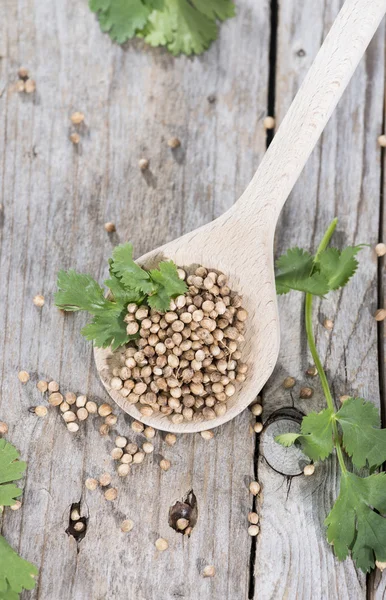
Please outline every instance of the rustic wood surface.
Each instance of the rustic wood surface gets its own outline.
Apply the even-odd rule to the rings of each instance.
[[[199,434],[181,436],[172,449],[157,435],[154,454],[126,479],[118,481],[109,455],[115,434],[102,438],[98,431],[101,419],[90,417],[77,435],[68,433],[56,409],[50,408],[47,418],[39,420],[28,408],[44,402],[34,384],[41,378],[56,378],[64,392],[72,390],[104,402],[107,397],[94,367],[91,347],[78,334],[87,317],[62,314],[54,308],[52,299],[57,269],[72,267],[87,271],[102,280],[112,247],[120,241],[133,240],[137,256],[217,217],[242,194],[264,152],[267,138],[262,123],[273,97],[268,94],[269,74],[276,83],[275,117],[280,122],[341,5],[339,0],[315,2],[288,0],[280,4],[277,32],[275,22],[276,2],[239,0],[237,17],[221,26],[220,38],[202,58],[175,58],[136,42],[118,47],[102,34],[85,1],[7,0],[0,3],[0,154],[1,158],[0,351],[1,377],[0,418],[10,424],[8,437],[28,460],[23,509],[4,512],[1,531],[17,550],[40,568],[36,590],[23,594],[24,599],[59,600],[247,599],[386,598],[386,578],[378,572],[366,579],[349,560],[338,564],[324,538],[323,522],[339,486],[335,460],[319,465],[312,479],[298,476],[305,461],[301,455],[282,451],[272,443],[273,435],[299,420],[299,414],[322,406],[319,383],[304,376],[308,363],[302,320],[301,296],[295,293],[279,299],[282,333],[279,363],[264,392],[264,432],[258,440],[250,431],[251,414],[247,411],[217,430],[214,440],[204,441]],[[383,230],[381,153],[376,141],[383,123],[385,34],[381,27],[282,213],[276,237],[277,254],[295,244],[314,248],[331,218],[340,217],[336,243],[377,242]],[[362,251],[359,272],[348,288],[315,305],[319,347],[336,396],[354,391],[379,404],[383,398],[382,327],[376,328],[372,315],[382,300],[382,271],[370,249]],[[193,489],[197,499],[198,521],[189,540],[168,525],[169,508]],[[247,536],[247,514],[253,504],[247,484],[257,475],[264,489],[259,504],[262,531],[256,542]],[[114,503],[106,502],[100,490],[86,491],[84,481],[105,471],[111,472],[120,495]],[[68,533],[70,505],[78,502],[87,521],[87,533],[80,542]],[[35,95],[16,93],[17,69],[24,64],[38,84]],[[79,147],[71,145],[69,114],[81,109],[87,117]],[[130,430],[130,419],[120,413],[116,431],[133,439],[142,439]],[[316,389],[312,401],[298,401],[299,388],[307,381]],[[277,35],[276,73],[269,55],[272,26]],[[169,540],[169,550],[158,555],[153,544],[159,535]],[[182,140],[181,150],[172,154],[165,141],[175,134]],[[136,164],[141,155],[151,159],[151,172],[142,175]],[[284,391],[281,383],[288,373],[299,381],[293,391]],[[124,534],[118,528],[125,517],[134,520],[134,531]],[[36,292],[46,296],[44,309],[37,309],[31,301]],[[23,386],[16,377],[20,368],[29,371],[32,380]],[[173,467],[165,474],[159,468],[160,455],[170,459]],[[205,564],[216,565],[216,577],[202,578]],[[322,325],[325,316],[335,319],[333,333],[326,332]],[[116,234],[107,234],[102,227],[106,220],[117,223]]]

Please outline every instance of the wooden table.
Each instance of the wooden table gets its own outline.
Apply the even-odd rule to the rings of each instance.
[[[222,25],[220,39],[201,58],[176,58],[135,41],[120,48],[103,35],[85,0],[4,0],[0,5],[0,94],[1,216],[0,301],[1,377],[0,419],[10,424],[8,437],[28,461],[22,510],[4,512],[1,531],[13,546],[40,569],[36,589],[22,598],[47,600],[260,599],[385,599],[386,579],[377,572],[366,578],[349,560],[339,564],[324,537],[323,521],[338,491],[340,475],[334,458],[316,466],[314,477],[302,477],[302,459],[272,443],[274,433],[306,412],[323,407],[319,381],[304,375],[310,360],[305,346],[302,295],[293,293],[279,299],[282,333],[281,355],[274,373],[263,392],[265,430],[259,437],[250,432],[253,419],[249,410],[217,431],[214,440],[206,441],[199,435],[182,435],[172,449],[157,434],[154,454],[128,477],[118,482],[110,455],[115,434],[99,436],[100,418],[90,418],[76,435],[67,431],[57,409],[50,408],[47,418],[40,419],[28,409],[43,402],[35,384],[40,379],[56,379],[63,391],[74,391],[104,402],[107,398],[94,367],[91,345],[80,336],[79,329],[88,319],[83,315],[64,315],[53,307],[56,271],[71,266],[103,280],[110,251],[118,242],[133,241],[137,256],[222,214],[243,191],[265,151],[267,140],[262,118],[274,113],[279,124],[341,5],[341,0],[284,0],[277,8],[277,0],[237,0],[237,17]],[[373,245],[382,237],[383,157],[377,142],[384,116],[385,25],[381,26],[282,214],[276,236],[276,254],[294,245],[314,249],[331,218],[340,217],[335,240],[338,245],[366,242]],[[347,288],[316,304],[317,342],[336,397],[351,392],[385,406],[382,326],[377,327],[372,314],[383,302],[382,269],[370,248],[361,252],[359,272]],[[192,490],[197,498],[198,520],[190,539],[175,532],[168,524],[169,508]],[[113,474],[120,494],[115,502],[106,502],[101,491],[87,491],[84,479],[100,475],[104,470]],[[254,505],[247,486],[256,477],[263,487],[257,506],[261,521],[261,534],[253,540],[247,533],[247,515]],[[86,536],[80,542],[68,533],[70,507],[77,502],[88,519]],[[20,65],[28,67],[37,85],[36,94],[21,94],[14,90]],[[79,146],[70,143],[70,114],[79,109],[86,115]],[[116,431],[134,440],[129,418],[118,410]],[[299,388],[306,384],[316,389],[312,400],[299,400]],[[169,541],[169,550],[158,555],[153,544],[160,535]],[[165,143],[172,135],[181,139],[181,148],[173,153]],[[286,391],[281,383],[289,374],[298,380],[294,389]],[[135,523],[132,533],[121,533],[120,524],[127,517]],[[16,377],[21,368],[31,373],[31,381],[23,386]],[[32,297],[42,292],[47,300],[42,310],[33,305]],[[142,174],[137,165],[140,156],[150,159],[150,170]],[[204,565],[216,565],[215,578],[202,578]],[[159,469],[160,455],[172,460],[168,473]],[[116,222],[117,232],[108,235],[103,226],[106,221]],[[332,334],[321,325],[326,316],[335,322]]]

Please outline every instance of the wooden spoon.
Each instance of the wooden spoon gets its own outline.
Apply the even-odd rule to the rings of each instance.
[[[182,267],[197,264],[223,272],[228,276],[230,288],[243,295],[243,305],[249,313],[243,357],[250,367],[247,378],[227,404],[228,410],[224,416],[200,422],[184,422],[176,426],[163,414],[155,413],[150,417],[143,417],[139,410],[109,386],[111,367],[117,360],[117,352],[114,356],[110,350],[95,349],[95,359],[102,381],[110,395],[121,408],[136,419],[161,430],[176,432],[196,432],[213,428],[235,417],[253,401],[270,376],[277,360],[279,349],[279,323],[276,299],[273,263],[273,239],[278,216],[317,141],[386,11],[386,0],[346,0],[290,108],[252,180],[243,194],[230,210],[214,221],[142,256],[138,262],[148,268],[167,258]]]

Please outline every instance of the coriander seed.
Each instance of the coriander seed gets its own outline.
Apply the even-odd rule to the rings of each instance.
[[[171,149],[175,149],[179,147],[181,144],[180,140],[176,137],[173,137],[169,139],[167,143],[168,145]]]
[[[48,383],[48,391],[51,392],[58,392],[59,390],[59,384],[55,381],[53,380]]]
[[[109,489],[105,491],[104,495],[106,500],[110,501],[114,501],[117,498],[118,494],[118,490],[115,488],[109,488]]]
[[[116,415],[111,414],[105,417],[105,424],[107,424],[109,426],[113,426],[116,424],[118,419]]]
[[[383,309],[378,309],[375,313],[374,317],[376,321],[380,322],[386,319],[386,309],[382,308]]]
[[[350,398],[350,396],[348,395],[341,395],[339,399],[342,404]]]
[[[24,67],[20,67],[18,71],[18,75],[20,79],[28,79],[29,75],[29,70]]]
[[[33,302],[35,306],[40,308],[44,306],[45,300],[44,296],[40,294],[36,295],[35,295],[33,299]]]
[[[258,525],[252,525],[248,527],[248,534],[253,537],[257,536],[259,533],[260,529]]]
[[[122,477],[126,477],[129,474],[130,470],[130,464],[126,463],[122,463],[118,466],[117,471],[118,476]]]
[[[78,145],[80,142],[80,137],[78,133],[71,133],[69,137],[70,140],[74,145]]]
[[[75,404],[76,402],[76,395],[72,392],[67,392],[65,395],[65,399],[68,404],[71,405]]]
[[[88,478],[85,482],[85,485],[88,490],[93,491],[99,486],[99,482],[97,480],[92,478]]]
[[[258,422],[254,424],[253,428],[254,432],[258,434],[262,432],[263,428],[263,424],[260,422]]]
[[[142,463],[145,457],[145,453],[140,451],[137,451],[133,456],[133,463],[138,464]]]
[[[78,509],[73,509],[70,514],[70,519],[73,521],[78,521],[81,517],[80,513],[79,513]]]
[[[128,454],[133,455],[138,451],[138,447],[137,444],[129,442],[125,448],[125,450]]]
[[[251,411],[254,416],[260,416],[262,413],[263,409],[261,404],[257,403],[256,403],[251,406]]]
[[[215,567],[212,565],[208,565],[204,567],[203,572],[203,577],[207,578],[208,577],[214,577],[215,575]]]
[[[0,435],[4,435],[8,433],[8,425],[4,422],[0,421]]]
[[[386,135],[384,134],[383,134],[378,137],[378,143],[381,147],[385,148],[386,146]]]
[[[287,377],[284,379],[283,386],[286,389],[290,389],[294,387],[296,382],[296,380],[292,377]]]
[[[386,569],[386,562],[382,562],[377,560],[375,562],[376,567],[382,572]]]
[[[85,406],[89,414],[96,414],[98,411],[98,405],[93,401],[87,401],[86,405]]]
[[[40,406],[36,406],[34,411],[37,416],[40,417],[44,418],[47,414],[47,407],[39,405]]]
[[[249,490],[254,496],[258,495],[261,489],[261,488],[260,484],[256,481],[252,481],[249,485]]]
[[[121,524],[121,531],[125,533],[129,532],[133,529],[134,525],[133,521],[130,519],[125,519]]]
[[[309,387],[302,387],[299,392],[299,398],[304,399],[308,399],[312,397],[313,395],[313,389]]]
[[[40,380],[42,381],[38,381],[37,386],[36,386],[38,390],[42,393],[45,393],[48,389],[48,384],[46,381]]]
[[[10,506],[10,509],[14,511],[19,510],[21,508],[22,504],[20,500],[16,500],[14,504]]]
[[[324,328],[330,331],[332,330],[334,326],[334,322],[330,319],[326,318],[323,323]]]
[[[24,371],[20,371],[18,374],[18,378],[20,382],[24,384],[28,382],[30,378],[30,376],[28,372]]]
[[[132,430],[138,433],[139,433],[143,432],[144,428],[144,426],[141,422],[135,421],[131,424],[131,426]]]
[[[71,411],[67,411],[62,414],[62,416],[63,418],[66,423],[75,422],[76,420],[76,414],[73,412]]]
[[[74,530],[79,533],[85,530],[85,524],[81,521],[77,521],[73,526]]]
[[[158,538],[155,543],[155,546],[158,551],[162,552],[168,549],[168,543],[166,539],[162,538]]]
[[[255,512],[249,512],[248,515],[248,521],[252,524],[256,525],[259,521],[259,517],[257,513]]]
[[[79,425],[77,423],[73,422],[68,422],[67,424],[67,428],[70,432],[74,433],[78,431],[79,429]]]
[[[63,398],[62,394],[58,392],[53,392],[55,393],[51,393],[48,399],[48,402],[53,406],[58,406],[62,403],[63,399]]]
[[[142,446],[142,450],[147,454],[149,454],[153,452],[154,450],[154,445],[149,442],[145,442]]]
[[[315,468],[314,464],[309,464],[304,467],[303,472],[305,476],[310,476],[314,474]]]
[[[115,460],[120,460],[123,455],[123,451],[121,448],[117,447],[111,451],[111,457]]]
[[[189,524],[189,520],[185,518],[179,518],[176,522],[177,529],[181,531],[185,530],[188,526]]]
[[[99,432],[101,436],[105,436],[109,434],[110,428],[111,427],[107,424],[105,423],[101,425],[99,429]]]
[[[269,130],[274,129],[275,125],[275,121],[274,117],[270,116],[268,116],[264,118],[263,123],[265,129]]]
[[[83,113],[77,111],[72,114],[70,118],[71,122],[75,125],[77,125],[81,124],[84,120],[84,118],[85,118]]]
[[[155,429],[153,427],[149,426],[145,428],[143,432],[144,436],[148,439],[152,439],[155,437],[156,433]]]
[[[386,244],[384,243],[378,243],[375,247],[375,251],[378,257],[382,257],[382,256],[386,255]]]
[[[104,228],[108,233],[112,233],[116,231],[116,227],[114,223],[112,222],[106,222],[104,226]]]
[[[103,417],[106,417],[112,413],[112,408],[109,404],[105,403],[101,405],[100,405],[98,409],[98,414]]]
[[[313,367],[309,367],[306,371],[306,374],[311,377],[316,377],[318,375],[318,371],[316,367],[317,366],[311,366]]]
[[[138,161],[138,165],[141,171],[144,171],[148,169],[149,167],[149,160],[145,158],[142,158]]]
[[[122,436],[117,436],[115,440],[115,445],[119,448],[124,448],[127,444],[128,442],[126,438]]]
[[[200,432],[201,437],[205,440],[210,440],[214,438],[214,432],[211,430],[206,430]]]
[[[159,462],[160,468],[164,471],[168,471],[171,465],[171,463],[169,460],[165,459],[161,459],[160,464]]]
[[[111,482],[111,476],[109,473],[105,472],[99,478],[99,482],[102,487],[108,486]]]

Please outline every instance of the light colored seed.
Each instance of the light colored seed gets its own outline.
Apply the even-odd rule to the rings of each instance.
[[[174,446],[177,440],[177,438],[175,434],[169,433],[165,435],[165,442],[170,446]]]
[[[106,222],[104,226],[104,228],[108,233],[112,233],[116,231],[116,227],[114,223],[112,222]]]
[[[85,407],[90,414],[96,414],[98,411],[98,406],[96,403],[92,401],[88,401],[85,406]]]
[[[155,546],[157,550],[161,552],[167,550],[168,546],[168,543],[166,539],[162,538],[158,538],[155,543]]]
[[[32,79],[27,79],[27,80],[25,83],[25,92],[29,94],[34,92],[36,89],[36,84],[34,80]]]
[[[309,387],[302,387],[299,392],[299,398],[304,399],[308,399],[312,397],[313,395],[313,389]]]
[[[203,577],[214,577],[216,572],[215,569],[216,568],[212,565],[208,565],[204,567],[203,572]]]
[[[109,404],[105,403],[101,404],[98,409],[98,414],[103,417],[106,417],[112,413],[112,408]]]
[[[48,399],[48,402],[53,406],[58,406],[62,403],[63,399],[63,398],[62,394],[58,392],[53,392],[55,393],[51,393]]]
[[[140,433],[144,430],[144,426],[143,423],[136,421],[134,421],[131,425],[132,430],[138,433]]]
[[[145,158],[142,158],[138,161],[138,165],[141,171],[144,171],[148,169],[149,165],[149,160]]]
[[[180,414],[176,413],[171,416],[171,421],[175,424],[181,424],[184,420],[184,418],[182,414]]]
[[[77,416],[80,421],[86,420],[88,417],[88,412],[86,408],[82,407],[77,410]]]
[[[101,425],[99,429],[99,432],[101,436],[105,436],[109,434],[110,428],[111,427],[107,424],[105,423]]]
[[[188,526],[189,524],[189,520],[185,518],[179,518],[176,522],[177,529],[178,529],[181,531],[185,530]]]
[[[133,521],[130,519],[125,519],[121,524],[121,531],[125,533],[129,532],[133,529],[134,525]]]
[[[386,255],[386,244],[384,243],[378,243],[375,247],[375,251],[378,257],[382,257],[382,256]]]
[[[235,394],[236,389],[234,385],[230,383],[228,383],[225,387],[225,392],[226,396],[231,397]]]
[[[63,418],[66,423],[75,422],[77,417],[75,413],[71,411],[67,411],[62,414],[62,416]]]
[[[342,404],[350,398],[350,395],[341,395],[339,399]]]
[[[380,322],[386,319],[386,309],[382,309],[384,308],[380,309],[379,309],[376,311],[374,316],[376,321]]]
[[[119,460],[123,456],[123,452],[122,448],[116,447],[111,452],[111,457],[115,460]]]
[[[79,521],[80,522],[76,522],[73,527],[75,531],[79,532],[79,533],[85,530],[85,524],[83,522]]]
[[[93,491],[99,486],[99,482],[95,479],[91,478],[87,478],[85,482],[85,485],[88,490]]]
[[[127,324],[126,331],[128,335],[135,335],[139,330],[139,325],[136,321],[132,321]]]
[[[131,454],[129,454],[125,453],[125,455],[124,453],[121,459],[120,459],[122,463],[129,464],[133,462],[133,458]]]
[[[109,473],[105,472],[99,478],[99,482],[102,487],[104,487],[110,485],[111,481],[111,476]]]
[[[35,306],[40,308],[44,306],[45,300],[44,296],[40,294],[33,296],[33,302]]]
[[[248,521],[252,524],[256,525],[259,521],[259,517],[257,513],[255,512],[249,512],[248,515]]]
[[[153,408],[147,405],[144,405],[139,408],[140,413],[144,416],[148,417],[153,415]]]
[[[259,494],[261,488],[260,484],[256,481],[252,481],[249,485],[249,490],[255,497],[258,493]]]
[[[314,474],[315,468],[314,464],[309,464],[304,467],[303,472],[305,476],[310,476]]]
[[[292,377],[288,376],[290,377],[286,377],[283,382],[283,387],[286,389],[290,389],[294,387],[296,383],[296,380]]]
[[[176,137],[173,137],[168,140],[167,144],[171,149],[175,149],[179,147],[181,144],[180,140]]]
[[[323,323],[324,328],[328,330],[332,330],[334,326],[334,322],[330,319],[326,318]]]
[[[124,448],[127,445],[128,441],[125,437],[121,436],[117,436],[115,440],[115,443],[116,447],[120,448]]]
[[[141,451],[137,451],[133,456],[133,463],[138,464],[142,463],[145,457],[145,453]]]
[[[105,499],[109,501],[113,501],[117,498],[118,494],[118,490],[115,488],[109,488],[109,489],[105,491],[104,495]]]
[[[376,567],[382,572],[386,569],[386,562],[384,562],[376,560],[375,563]],[[386,139],[385,141],[385,146],[386,144]]]
[[[18,71],[18,75],[20,79],[27,79],[29,76],[29,71],[24,67],[20,67]]]
[[[67,402],[63,401],[60,405],[59,408],[62,413],[66,412],[70,410],[70,406]]]
[[[142,446],[142,450],[147,454],[149,454],[153,452],[154,450],[154,445],[149,442],[145,442]]]
[[[67,424],[67,428],[70,432],[74,433],[78,431],[79,430],[79,426],[78,423],[74,422],[68,422]]]
[[[42,393],[45,393],[48,389],[48,382],[41,380],[42,381],[38,381],[37,386],[36,386],[38,390]]]
[[[248,528],[248,534],[253,537],[257,536],[259,533],[260,529],[258,525],[250,525]]]
[[[20,382],[24,384],[28,382],[30,378],[30,376],[28,372],[24,371],[20,371],[18,374],[18,378]]]
[[[0,421],[0,434],[3,435],[7,434],[8,432],[8,425],[4,422]]]
[[[155,429],[154,428],[149,426],[144,429],[144,436],[148,439],[152,439],[155,437],[156,433]]]
[[[274,129],[275,125],[275,121],[274,117],[270,116],[266,116],[263,121],[264,128],[268,130]]]
[[[260,416],[262,413],[263,409],[261,404],[257,403],[256,403],[251,406],[251,411],[254,416]]]
[[[78,111],[77,111],[73,113],[70,118],[71,122],[75,125],[77,125],[81,124],[84,120],[84,114]]]
[[[386,147],[386,135],[384,134],[383,134],[378,137],[378,144],[382,147]]]
[[[70,519],[73,521],[78,521],[81,517],[80,513],[79,513],[78,509],[73,509],[70,514]]]
[[[310,367],[306,370],[306,374],[311,377],[316,377],[318,373],[317,367],[313,366],[311,367]]]
[[[137,444],[133,443],[128,443],[126,447],[125,448],[125,452],[126,452],[131,455],[135,454],[138,450],[138,448]]]
[[[21,501],[17,500],[16,500],[14,504],[10,506],[11,510],[15,511],[20,509],[22,505]]]
[[[122,463],[118,466],[117,471],[118,476],[123,477],[127,476],[129,474],[130,470],[130,464],[126,463]]]
[[[263,424],[260,422],[258,422],[254,424],[253,429],[255,433],[260,434],[263,429]]]
[[[113,390],[119,390],[122,388],[123,384],[122,379],[121,381],[120,377],[113,377],[110,382],[110,385]]]
[[[75,145],[79,144],[81,139],[78,133],[71,133],[69,137],[70,141]]]
[[[72,392],[67,392],[65,395],[65,399],[68,404],[71,405],[75,404],[76,402],[76,395]]]
[[[159,464],[161,469],[165,471],[169,470],[170,466],[171,466],[171,462],[169,460],[165,459],[161,459],[161,460]]]
[[[47,407],[39,405],[35,407],[35,414],[39,417],[45,417],[47,414]]]
[[[79,408],[85,407],[85,406],[87,402],[87,397],[84,395],[79,395],[76,400],[76,406]]]
[[[206,430],[200,432],[201,437],[205,440],[210,440],[214,438],[214,432],[210,430]]]

